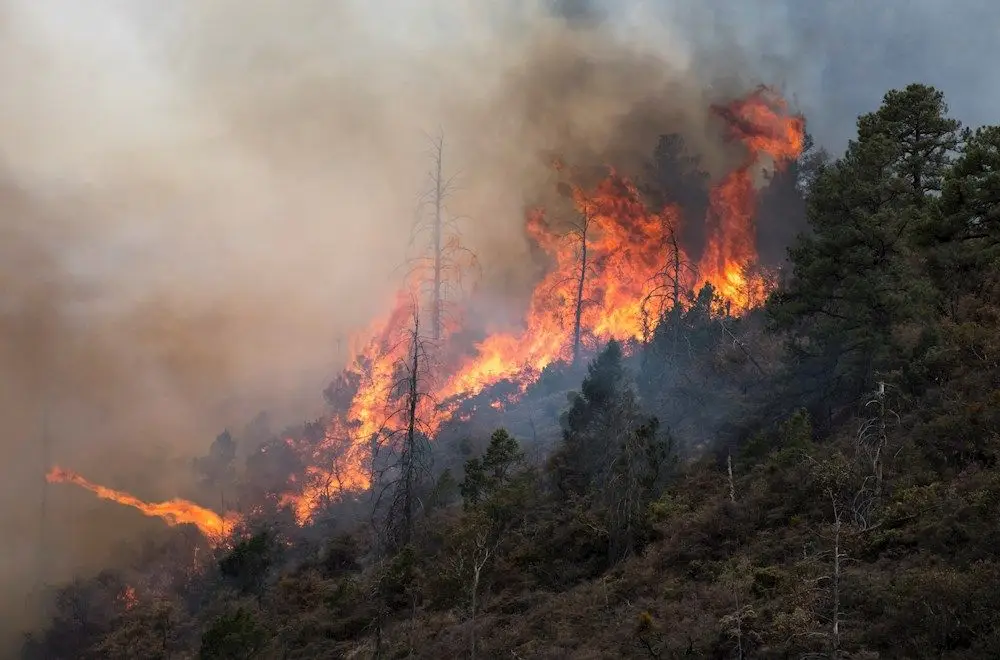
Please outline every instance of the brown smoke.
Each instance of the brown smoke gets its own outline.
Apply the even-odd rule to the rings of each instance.
[[[452,207],[470,217],[465,236],[486,266],[486,280],[499,308],[532,274],[522,233],[523,209],[550,185],[552,154],[583,165],[611,162],[627,171],[647,156],[660,132],[682,132],[715,170],[730,156],[705,108],[733,88],[712,88],[695,77],[682,52],[654,39],[626,40],[610,24],[568,23],[531,2],[475,7],[428,1],[418,9],[394,3],[252,0],[93,2],[82,6],[0,0],[0,131],[0,416],[5,420],[1,530],[6,561],[0,568],[4,619],[20,612],[41,551],[50,582],[104,561],[110,543],[126,534],[119,525],[112,535],[101,522],[137,519],[53,488],[43,537],[38,529],[45,468],[40,441],[47,424],[53,461],[154,500],[182,494],[190,462],[226,424],[237,428],[264,406],[292,419],[320,413],[320,389],[341,361],[336,345],[385,308],[428,165],[424,131],[444,130],[446,169],[461,176]]]

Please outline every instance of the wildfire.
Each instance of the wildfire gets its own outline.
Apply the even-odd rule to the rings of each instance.
[[[552,267],[533,292],[521,332],[491,334],[477,344],[473,356],[447,369],[423,375],[422,384],[431,396],[420,398],[418,410],[424,432],[431,436],[457,409],[460,402],[507,378],[520,384],[523,391],[546,366],[558,361],[575,359],[581,349],[611,339],[642,339],[648,330],[645,305],[651,290],[663,285],[669,274],[668,252],[682,221],[677,207],[649,210],[632,182],[612,171],[592,190],[570,187],[578,219],[564,227],[555,226],[541,209],[529,212],[525,228],[530,239],[551,258]],[[777,170],[800,154],[804,135],[803,119],[788,114],[784,99],[764,87],[727,107],[714,109],[728,124],[731,137],[742,142],[747,154],[744,163],[710,191],[708,246],[698,263],[697,274],[673,272],[685,291],[709,282],[734,314],[760,305],[772,285],[766,274],[753,270],[756,261],[754,169],[768,162]],[[346,412],[333,416],[321,449],[341,447],[332,469],[309,468],[308,483],[299,493],[286,495],[282,501],[292,506],[300,523],[307,523],[320,500],[334,493],[367,488],[371,440],[399,431],[404,421],[397,413],[405,394],[399,390],[400,368],[413,348],[405,335],[415,312],[413,284],[398,298],[389,315],[368,335],[372,338],[344,373],[359,384]],[[569,170],[560,160],[553,164],[559,173]],[[675,260],[692,263],[687,254],[677,254]]]
[[[771,90],[762,87],[751,95],[724,108],[714,110],[728,122],[731,137],[740,141],[747,149],[747,158],[741,166],[731,173],[711,192],[708,219],[709,243],[698,267],[704,281],[709,282],[731,306],[734,311],[744,311],[761,301],[755,289],[767,284],[758,279],[752,282],[747,269],[757,258],[754,220],[756,201],[753,177],[755,167],[761,166],[764,159],[769,159],[777,169],[782,167],[801,153],[804,137],[804,124],[802,118],[788,115],[785,101]]]
[[[613,172],[591,192],[575,187],[571,192],[581,219],[562,232],[555,230],[540,210],[530,213],[527,224],[528,235],[552,258],[554,266],[534,290],[523,331],[517,334],[503,333],[490,336],[478,344],[476,356],[461,367],[437,394],[439,400],[478,394],[486,387],[508,378],[518,381],[526,388],[549,363],[573,358],[580,346],[600,341],[640,338],[643,334],[643,301],[662,268],[667,229],[677,223],[677,210],[670,208],[660,213],[649,212],[632,183]]]
[[[643,305],[651,289],[667,275],[687,280],[683,288],[693,288],[700,282],[709,282],[737,314],[763,301],[762,288],[770,288],[765,276],[749,267],[757,261],[754,215],[756,201],[751,172],[766,157],[780,168],[802,151],[804,125],[801,118],[787,115],[784,100],[764,87],[720,113],[729,119],[732,135],[744,144],[748,153],[746,162],[711,191],[709,216],[710,240],[695,278],[679,272],[669,273],[667,238],[680,227],[680,212],[672,206],[653,213],[644,204],[634,184],[613,172],[591,192],[574,186],[573,198],[581,220],[563,235],[553,231],[540,210],[530,214],[526,226],[530,238],[553,258],[555,266],[535,289],[522,334],[494,334],[477,345],[477,356],[462,366],[438,394],[440,399],[477,393],[503,379],[512,378],[527,386],[547,364],[573,357],[579,341],[640,339],[645,333]]]
[[[358,383],[346,412],[334,415],[327,428],[322,442],[317,447],[305,447],[312,464],[307,468],[306,481],[299,493],[286,493],[280,499],[281,504],[292,508],[300,524],[306,523],[321,503],[345,492],[362,490],[368,487],[371,478],[366,468],[370,454],[369,442],[380,433],[394,428],[392,416],[387,414],[387,408],[395,393],[399,363],[410,349],[405,336],[405,329],[413,317],[414,295],[412,291],[399,292],[390,314],[370,329],[370,338],[340,377],[341,383]]]
[[[345,399],[328,421],[320,442],[290,442],[310,468],[279,501],[292,509],[300,525],[308,522],[323,501],[370,487],[373,442],[389,440],[406,427],[407,373],[418,350],[421,394],[416,403],[421,432],[433,437],[442,423],[455,415],[461,402],[506,379],[517,383],[523,392],[549,364],[577,359],[581,351],[610,340],[645,339],[649,330],[649,315],[664,311],[648,309],[651,291],[666,288],[671,278],[684,293],[709,282],[734,314],[759,306],[772,286],[768,276],[755,268],[757,259],[755,218],[756,204],[755,171],[768,166],[779,169],[801,154],[804,134],[803,119],[789,114],[783,98],[763,87],[747,97],[714,111],[726,122],[731,138],[744,145],[746,160],[710,191],[707,247],[697,260],[682,252],[676,237],[685,219],[678,208],[648,209],[634,183],[612,170],[593,188],[570,186],[575,216],[552,219],[544,209],[530,211],[525,227],[528,238],[548,256],[551,266],[533,292],[520,331],[494,333],[479,341],[470,358],[446,359],[450,327],[431,352],[414,345],[420,282],[408,282],[385,317],[370,328],[338,381]],[[229,522],[213,512],[182,500],[150,505],[131,496],[86,482],[80,476],[55,468],[48,480],[73,482],[105,498],[134,507],[169,524],[194,523],[210,538],[221,535]],[[565,176],[571,169],[557,161],[554,167]],[[502,410],[505,402],[492,402],[494,409]],[[679,263],[698,266],[680,270]]]
[[[145,515],[160,518],[171,526],[183,524],[194,524],[209,539],[215,542],[221,541],[225,536],[227,529],[231,529],[236,520],[232,515],[224,517],[212,511],[185,500],[175,499],[158,503],[147,503],[129,494],[92,483],[74,472],[58,467],[53,467],[45,477],[51,483],[71,483],[93,492],[100,498],[135,508]]]

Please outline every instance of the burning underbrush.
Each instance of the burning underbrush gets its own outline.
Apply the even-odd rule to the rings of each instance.
[[[685,217],[685,210],[673,202],[653,209],[636,183],[609,167],[596,185],[581,186],[572,166],[557,164],[565,208],[531,208],[526,214],[525,235],[548,266],[532,293],[519,329],[488,334],[470,345],[460,327],[440,322],[440,313],[428,312],[421,286],[422,268],[413,272],[382,316],[355,343],[353,359],[325,393],[331,412],[326,418],[283,433],[249,457],[239,509],[221,514],[180,499],[151,504],[55,467],[49,480],[72,483],[173,525],[193,523],[211,543],[219,543],[246,518],[266,509],[287,512],[300,527],[317,522],[317,515],[328,503],[370,491],[382,457],[404,438],[418,437],[452,447],[482,431],[505,425],[517,435],[541,445],[557,434],[567,392],[579,381],[587,358],[611,339],[622,342],[633,356],[663,338],[664,327],[713,304],[733,321],[761,304],[774,283],[773,275],[758,262],[755,221],[761,170],[778,171],[797,157],[803,148],[803,120],[788,113],[783,100],[771,90],[761,89],[726,106],[712,109],[745,154],[743,160],[709,190],[706,217]],[[701,254],[687,254],[684,226],[703,221],[707,240]],[[644,386],[650,399],[663,393],[662,382],[647,374]],[[707,302],[695,293],[708,290]]]

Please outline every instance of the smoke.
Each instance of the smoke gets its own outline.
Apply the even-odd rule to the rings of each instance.
[[[156,500],[184,493],[190,457],[202,453],[223,425],[238,425],[262,407],[283,411],[289,419],[319,413],[321,387],[338,365],[337,342],[365,326],[389,301],[428,161],[423,130],[445,129],[447,171],[461,173],[454,205],[471,217],[466,238],[485,263],[496,301],[533,279],[521,230],[524,204],[538,200],[549,183],[551,154],[585,165],[609,161],[634,168],[661,131],[682,130],[717,163],[726,153],[704,110],[717,94],[693,76],[683,46],[664,29],[628,41],[595,9],[550,9],[524,1],[501,8],[447,3],[353,3],[204,0],[165,4],[147,0],[102,0],[82,6],[9,0],[0,5],[0,82],[7,91],[0,107],[0,181],[3,201],[0,312],[0,410],[6,423],[2,522],[5,564],[0,569],[6,620],[17,621],[27,589],[106,561],[111,543],[133,519],[55,485],[42,511],[42,478],[48,462],[60,462],[92,479]]]
[[[95,0],[91,2],[0,0],[0,285],[0,412],[5,420],[0,584],[5,620],[15,621],[38,569],[50,583],[103,560],[109,544],[96,541],[109,508],[53,486],[41,537],[39,500],[47,461],[59,461],[93,479],[155,499],[181,494],[190,456],[202,452],[222,426],[240,424],[264,406],[293,419],[319,413],[321,387],[344,358],[336,347],[387,307],[429,163],[423,131],[445,131],[445,170],[459,176],[453,207],[469,216],[465,238],[487,267],[483,295],[507,316],[509,297],[535,278],[521,231],[524,207],[551,190],[551,156],[582,165],[610,162],[627,171],[640,165],[661,132],[680,131],[717,175],[734,156],[705,108],[759,82],[797,79],[810,94],[819,86],[799,58],[807,35],[789,29],[797,20],[778,3],[740,17],[682,3],[530,1],[495,3],[232,0]]]

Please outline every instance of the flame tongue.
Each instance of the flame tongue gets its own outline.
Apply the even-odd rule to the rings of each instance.
[[[93,492],[100,498],[135,508],[147,516],[160,518],[170,525],[193,524],[209,539],[215,541],[221,540],[225,533],[229,521],[212,511],[185,500],[175,499],[158,503],[147,503],[129,494],[92,483],[76,473],[59,467],[53,467],[45,477],[51,483],[71,483]]]
[[[710,240],[698,266],[703,279],[710,283],[736,312],[742,312],[759,302],[761,283],[747,281],[746,267],[754,263],[757,256],[756,248],[754,168],[769,160],[778,170],[800,155],[804,142],[804,123],[801,117],[788,115],[786,102],[772,90],[760,88],[756,92],[725,107],[714,110],[728,122],[731,136],[741,142],[747,150],[747,158],[743,165],[730,174],[711,192],[708,224]]]

